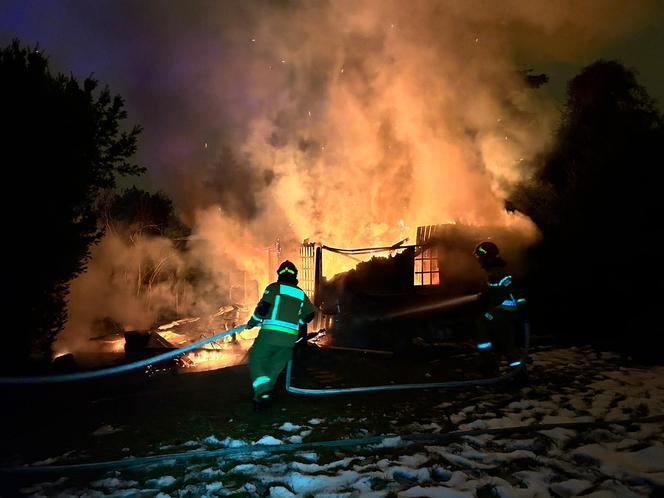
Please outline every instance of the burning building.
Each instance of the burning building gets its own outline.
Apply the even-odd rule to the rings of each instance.
[[[521,270],[521,258],[529,242],[521,232],[503,227],[482,227],[451,224],[418,226],[416,244],[408,244],[403,240],[391,246],[359,248],[334,248],[319,243],[305,242],[301,248],[300,284],[319,310],[313,325],[314,330],[325,329],[328,341],[350,345],[373,346],[380,345],[390,349],[417,336],[427,335],[434,339],[461,337],[473,333],[466,315],[462,319],[457,312],[461,307],[467,315],[476,295],[482,288],[486,277],[473,256],[473,249],[480,241],[490,239],[497,243],[518,280]],[[348,271],[328,277],[324,274],[326,257],[351,259],[357,265]]]

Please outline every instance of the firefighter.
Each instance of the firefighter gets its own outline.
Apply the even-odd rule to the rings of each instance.
[[[250,329],[260,324],[260,331],[249,353],[249,366],[254,394],[253,400],[256,411],[260,411],[272,396],[274,386],[279,375],[292,357],[293,350],[302,326],[313,320],[315,313],[313,305],[303,290],[298,287],[297,268],[291,261],[284,261],[277,270],[277,281],[268,285],[252,316],[247,323],[247,328]]]
[[[477,326],[477,333],[476,348],[479,350],[483,369],[490,370],[496,365],[490,365],[493,354],[504,356],[510,369],[522,365],[516,343],[517,335],[522,324],[519,311],[525,299],[517,299],[514,292],[511,274],[507,271],[506,264],[500,255],[498,247],[492,241],[484,241],[477,245],[474,251],[474,255],[487,275],[487,287],[481,295],[481,301],[483,305],[483,313]]]

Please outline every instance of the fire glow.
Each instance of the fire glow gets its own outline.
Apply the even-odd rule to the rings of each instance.
[[[209,5],[201,38],[205,46],[186,46],[186,54],[207,71],[183,72],[180,87],[198,89],[181,95],[182,112],[167,127],[179,136],[161,135],[162,143],[152,145],[164,167],[152,175],[179,208],[193,231],[185,253],[177,252],[171,239],[155,237],[128,245],[109,234],[94,250],[88,270],[72,283],[70,317],[57,348],[72,350],[87,344],[92,322],[106,316],[144,331],[156,321],[160,307],[175,311],[176,316],[204,316],[231,297],[227,274],[239,270],[257,283],[257,294],[275,277],[270,264],[270,252],[278,238],[285,249],[280,258],[298,260],[297,249],[304,239],[343,248],[391,245],[406,238],[414,244],[416,227],[452,221],[470,225],[511,226],[535,237],[532,222],[504,210],[504,199],[513,185],[528,177],[528,163],[547,147],[557,115],[554,101],[525,85],[522,63],[530,56],[575,59],[625,32],[647,9],[620,1],[629,8],[601,9],[565,1],[547,6],[546,15],[526,2],[454,2],[385,0],[378,3],[342,1],[308,2],[257,8]],[[156,283],[145,294],[137,291],[136,269],[144,268],[146,255],[174,275],[186,275],[192,268],[206,275],[220,290],[216,296],[183,281]],[[324,262],[327,277],[350,269],[370,254],[352,258],[343,255]],[[218,36],[226,49],[209,60],[209,36]],[[214,167],[226,147],[235,159]],[[163,67],[181,67],[170,60]],[[247,296],[242,304],[254,307]]]

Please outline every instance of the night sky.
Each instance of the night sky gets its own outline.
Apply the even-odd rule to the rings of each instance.
[[[204,163],[216,144],[233,135],[235,129],[242,129],[255,110],[246,90],[250,84],[243,62],[238,62],[238,56],[251,57],[250,47],[260,18],[271,14],[267,2],[246,2],[249,8],[238,2],[197,1],[178,4],[150,1],[122,1],[114,0],[86,1],[43,0],[34,2],[0,1],[0,43],[7,45],[12,38],[18,38],[25,44],[39,44],[50,56],[52,70],[72,73],[81,78],[91,74],[125,98],[131,122],[141,124],[145,128],[139,147],[139,160],[151,170],[147,178],[140,181],[145,188],[168,187],[158,176],[177,162]],[[664,51],[664,34],[660,2],[658,8],[652,9],[624,34],[599,46],[592,53],[574,57],[524,56],[517,65],[549,74],[550,82],[546,87],[560,107],[563,103],[566,81],[586,64],[597,58],[616,58],[639,72],[641,82],[660,103],[664,101],[664,67],[661,62]],[[214,68],[224,67],[222,81]],[[612,2],[595,2],[600,10]],[[211,95],[213,87],[219,90]]]

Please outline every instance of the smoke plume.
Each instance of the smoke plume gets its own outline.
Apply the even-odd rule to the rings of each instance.
[[[111,2],[67,12],[72,21],[85,19],[96,35],[90,49],[112,50],[112,58],[127,74],[106,77],[116,91],[125,91],[129,108],[145,127],[143,158],[148,160],[151,182],[173,198],[194,230],[191,256],[213,276],[231,268],[247,270],[264,284],[267,277],[266,249],[278,236],[285,245],[308,239],[343,247],[394,243],[420,225],[450,222],[518,227],[531,236],[536,232],[528,220],[506,212],[502,201],[515,184],[528,176],[531,160],[548,146],[558,114],[545,92],[527,87],[523,72],[532,60],[582,60],[634,29],[652,10],[655,3],[622,0],[538,2],[473,0],[421,1],[380,0],[359,2],[344,0],[329,2],[191,2],[166,7],[156,0],[132,4]],[[91,285],[78,292],[103,259],[133,258],[138,248],[123,248],[107,238],[96,252],[88,273],[73,285],[69,329],[83,315],[133,313],[132,294],[114,287]],[[158,254],[169,242],[154,240],[152,250]],[[150,321],[144,316],[131,321],[141,325]],[[118,26],[128,35],[117,41]],[[190,262],[178,261],[175,266],[185,268]]]

